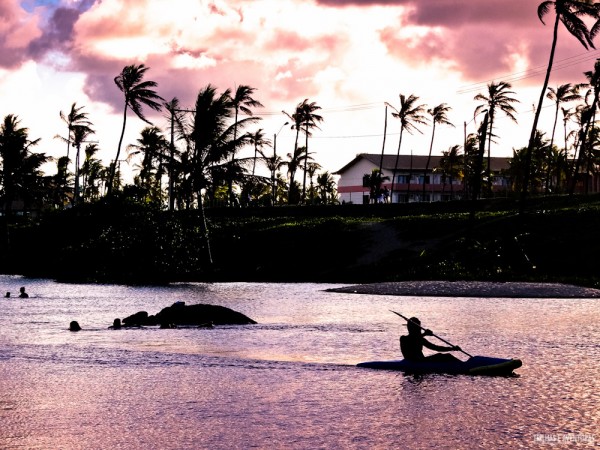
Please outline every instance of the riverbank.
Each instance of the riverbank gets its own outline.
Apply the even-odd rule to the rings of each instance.
[[[94,282],[130,284],[162,284],[185,281],[312,282],[349,283],[399,282],[421,280],[559,283],[600,289],[600,274],[594,263],[598,255],[597,231],[600,227],[600,196],[556,197],[532,200],[525,211],[520,212],[518,203],[504,199],[479,203],[458,202],[398,205],[343,205],[326,207],[228,208],[206,210],[210,249],[204,236],[203,222],[198,211],[163,212],[134,205],[92,205],[45,215],[40,219],[16,221],[6,226],[6,238],[0,245],[0,273],[48,278],[68,282]]]
[[[507,282],[498,282],[458,281],[454,282],[444,281],[414,281],[412,282],[391,282],[354,285],[337,288],[328,289],[329,292],[380,295],[431,297],[514,298],[558,298],[562,299],[573,298],[600,298],[600,290],[596,289],[557,283]]]

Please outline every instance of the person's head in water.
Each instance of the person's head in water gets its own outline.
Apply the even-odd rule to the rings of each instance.
[[[418,318],[414,317],[413,317],[409,319],[407,323],[407,327],[409,335],[418,334],[420,334],[421,330],[420,326],[421,322]]]

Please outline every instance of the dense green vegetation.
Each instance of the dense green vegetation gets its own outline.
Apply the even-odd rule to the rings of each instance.
[[[3,242],[1,272],[47,277],[68,281],[147,283],[194,280],[212,281],[285,281],[360,282],[429,279],[464,280],[522,280],[557,281],[600,287],[600,278],[594,263],[596,252],[595,233],[600,227],[600,196],[595,196],[533,198],[526,211],[519,215],[517,205],[509,200],[476,203],[478,212],[472,215],[473,204],[462,202],[398,205],[350,205],[277,208],[207,209],[213,264],[208,261],[199,212],[159,212],[129,204],[87,206],[46,215],[39,220],[12,224],[6,229],[11,240]]]

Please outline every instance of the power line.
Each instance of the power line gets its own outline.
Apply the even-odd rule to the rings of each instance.
[[[600,50],[597,50],[589,52],[583,53],[559,60],[553,65],[552,72],[560,70],[589,61],[598,59],[600,55]],[[541,75],[545,73],[548,66],[542,65],[523,71],[505,75],[495,79],[501,79],[508,82],[515,82]],[[457,91],[458,94],[464,94],[477,91],[486,88],[488,83],[495,81],[496,80],[488,80],[467,85]]]

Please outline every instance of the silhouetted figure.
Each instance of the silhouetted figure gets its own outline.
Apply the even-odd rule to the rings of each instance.
[[[25,287],[21,287],[20,289],[20,293],[19,298],[29,298],[29,296],[25,291]]]
[[[439,353],[426,357],[424,356],[423,351],[424,346],[432,350],[440,352],[460,351],[460,347],[456,346],[450,347],[441,346],[433,344],[426,340],[424,336],[431,336],[432,332],[429,330],[421,331],[420,324],[420,320],[415,317],[411,317],[407,323],[408,335],[400,336],[400,348],[404,359],[412,361],[440,361],[451,362],[460,360],[452,355]]]
[[[81,330],[81,328],[77,321],[71,321],[69,327],[69,331],[75,332]]]
[[[116,318],[115,320],[114,318],[113,325],[108,327],[111,329],[121,329],[122,327],[121,321],[119,318]]]
[[[11,293],[10,292],[6,292],[5,297],[5,298],[9,298],[11,297]]]

